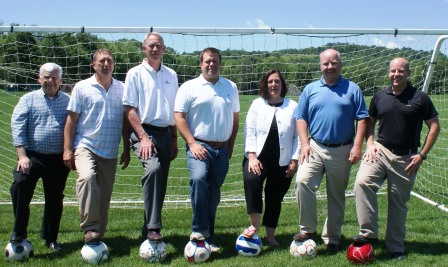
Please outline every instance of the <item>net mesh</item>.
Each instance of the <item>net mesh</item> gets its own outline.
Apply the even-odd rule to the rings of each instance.
[[[167,47],[163,59],[164,64],[174,69],[178,74],[180,84],[199,75],[199,52],[206,47],[216,47],[222,51],[223,63],[221,74],[236,83],[239,89],[241,109],[239,130],[228,174],[222,189],[222,205],[245,205],[241,164],[243,157],[243,131],[246,113],[252,101],[258,97],[258,81],[264,73],[275,67],[285,74],[289,89],[288,97],[298,100],[301,91],[306,84],[320,77],[318,53],[331,46],[341,52],[343,64],[342,75],[356,83],[362,88],[366,101],[370,103],[371,95],[388,84],[387,72],[390,59],[399,56],[407,58],[411,66],[410,82],[417,87],[423,87],[437,35],[407,35],[399,36],[384,34],[293,34],[252,34],[162,33]],[[9,188],[12,182],[12,170],[16,163],[16,154],[12,142],[10,122],[13,109],[20,97],[28,91],[40,88],[37,79],[38,68],[45,62],[55,62],[62,66],[64,72],[61,90],[69,92],[75,83],[92,75],[91,56],[96,49],[106,47],[113,52],[116,64],[114,77],[124,82],[127,71],[141,62],[144,57],[140,47],[146,33],[90,33],[17,32],[0,34],[0,144],[0,203],[10,203]],[[414,191],[442,205],[448,205],[447,155],[446,151],[447,137],[447,105],[446,96],[448,63],[446,59],[447,47],[443,43],[428,92],[438,111],[442,128],[438,141],[419,171]],[[135,155],[131,153],[132,159],[130,166],[125,171],[118,168],[112,204],[122,207],[141,207],[142,198],[141,179],[143,169]],[[189,207],[189,174],[186,167],[185,144],[180,137],[178,141],[180,151],[177,159],[171,165],[165,207]],[[75,187],[76,173],[71,171],[65,192],[65,204],[76,203]],[[43,189],[40,181],[32,201],[43,202]],[[352,168],[347,194],[351,194],[358,164]],[[294,201],[293,185],[284,201]],[[325,181],[319,190],[319,196],[325,197]],[[427,132],[425,126],[422,133],[422,144]]]

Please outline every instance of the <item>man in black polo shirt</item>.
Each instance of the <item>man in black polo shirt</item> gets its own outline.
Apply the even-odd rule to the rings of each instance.
[[[378,243],[378,215],[377,192],[387,177],[388,185],[388,216],[385,242],[388,249],[396,259],[401,260],[405,258],[404,250],[405,226],[407,211],[406,204],[410,197],[410,193],[414,184],[417,171],[437,139],[440,129],[438,114],[430,98],[424,93],[411,86],[407,81],[410,74],[409,62],[403,58],[395,58],[390,62],[389,75],[392,86],[376,93],[371,100],[369,111],[370,117],[366,132],[367,148],[356,177],[355,188],[356,205],[358,220],[360,227],[360,235],[352,237],[352,241],[364,243]],[[425,142],[420,152],[418,151],[423,120],[429,129]],[[378,119],[379,123],[377,140],[374,141],[375,124]]]

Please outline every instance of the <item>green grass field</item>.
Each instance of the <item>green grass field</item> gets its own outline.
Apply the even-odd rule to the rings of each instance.
[[[234,248],[236,238],[249,223],[245,210],[244,202],[224,204],[218,210],[216,226],[217,242],[223,249],[218,253],[213,254],[207,266],[295,266],[299,265],[312,266],[351,266],[345,256],[345,249],[350,243],[347,238],[357,233],[358,228],[353,197],[348,199],[340,253],[333,255],[325,255],[323,243],[318,243],[319,249],[317,258],[311,261],[301,261],[290,257],[288,249],[293,235],[298,229],[298,212],[293,200],[289,199],[284,205],[278,229],[278,239],[282,245],[278,249],[265,245],[260,256],[253,258],[238,256]],[[446,213],[415,198],[411,198],[407,223],[407,238],[406,242],[408,257],[405,262],[397,262],[391,259],[382,242],[375,250],[377,260],[373,266],[448,266],[448,218]],[[43,205],[32,205],[30,224],[28,228],[29,237],[35,248],[35,257],[25,264],[8,262],[4,259],[0,259],[0,266],[21,266],[27,264],[31,266],[84,266],[79,256],[83,235],[79,229],[79,219],[76,205],[69,205],[65,207],[59,240],[64,246],[64,251],[57,255],[48,250],[40,239],[39,232]],[[110,220],[105,241],[111,248],[110,260],[103,266],[145,266],[149,264],[142,261],[138,254],[143,213],[142,204],[116,204],[110,211]],[[10,129],[10,117],[18,96],[0,92],[0,102],[2,106],[0,114],[0,202],[7,202],[0,206],[0,240],[5,247],[12,230],[13,217],[8,190],[11,182],[11,169],[15,163],[15,152],[11,144]],[[418,180],[420,184],[416,185],[416,191],[428,195],[438,203],[447,205],[446,147],[448,142],[445,119],[448,113],[444,108],[444,96],[432,96],[440,114],[442,129],[437,145],[431,152],[429,159],[419,172]],[[191,210],[188,202],[174,205],[167,204],[163,212],[164,226],[163,232],[168,248],[168,258],[160,265],[179,266],[191,266],[183,257],[183,250],[191,230]],[[240,132],[238,136],[236,148],[227,179],[223,188],[225,196],[241,195],[243,191],[241,173],[243,129],[245,114],[253,97],[241,96],[241,105]],[[131,167],[124,171],[119,170],[117,183],[113,197],[122,199],[139,198],[141,191],[139,183],[142,170],[134,155]],[[171,180],[167,193],[181,200],[188,194],[188,179]],[[380,195],[380,241],[384,241],[387,203],[387,195]],[[181,157],[173,162],[169,177],[188,176],[184,161]],[[73,199],[76,174],[72,172],[66,188],[66,199]],[[319,200],[319,232],[324,221],[326,212],[326,200]],[[351,183],[353,182],[357,165],[352,170]],[[260,234],[264,241],[265,234],[262,230]],[[183,147],[183,142],[179,139],[179,146]],[[36,191],[41,194],[41,188]],[[326,188],[324,183],[321,188]]]
[[[248,226],[248,220],[244,207],[223,207],[218,210],[216,225],[216,242],[223,248],[220,252],[212,254],[210,261],[202,265],[211,266],[352,266],[346,259],[345,250],[350,244],[348,238],[358,232],[355,211],[354,198],[348,198],[340,252],[335,255],[326,255],[322,242],[318,243],[318,256],[309,262],[293,258],[289,253],[289,245],[292,240],[292,235],[298,230],[296,205],[292,203],[284,204],[277,233],[281,246],[277,248],[265,245],[260,255],[254,258],[245,257],[237,255],[235,248],[235,240],[244,228]],[[375,248],[376,260],[372,266],[448,266],[448,238],[446,234],[448,230],[447,215],[436,208],[428,205],[413,197],[409,203],[409,213],[407,223],[407,237],[406,244],[408,256],[404,262],[398,262],[392,259],[384,245],[386,196],[382,194],[380,198],[380,245]],[[83,235],[80,231],[77,207],[73,206],[66,206],[64,211],[59,240],[64,246],[63,253],[55,254],[45,247],[39,233],[42,210],[42,205],[32,205],[32,214],[29,227],[29,238],[35,247],[35,256],[27,262],[28,266],[85,266],[80,257]],[[112,208],[110,212],[110,221],[104,242],[111,247],[110,260],[103,266],[146,266],[151,263],[144,262],[138,255],[138,251],[141,241],[140,236],[143,213],[142,209],[132,209]],[[163,213],[164,225],[163,232],[165,240],[168,246],[168,257],[163,263],[154,265],[177,266],[192,266],[183,257],[183,250],[190,234],[191,208],[183,209],[165,209]],[[0,239],[5,247],[8,240],[13,222],[11,206],[1,204],[0,209],[2,216],[0,228]],[[319,221],[321,226],[324,220],[326,200],[320,200],[319,205]],[[15,266],[4,259],[0,259],[0,266]],[[260,235],[266,244],[264,230],[260,230]],[[25,266],[25,264],[16,263],[16,266]]]

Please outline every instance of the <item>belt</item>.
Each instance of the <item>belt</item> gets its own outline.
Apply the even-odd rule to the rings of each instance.
[[[316,142],[322,145],[329,147],[337,147],[344,146],[350,144],[354,143],[353,142],[353,140],[349,140],[339,143],[331,144],[333,143],[326,143],[315,140],[317,139],[311,138],[312,139]]]
[[[148,124],[142,124],[142,127],[146,130],[150,130],[154,131],[163,132],[168,131],[170,128],[170,126],[162,127],[152,125]]]
[[[384,145],[382,146],[386,147],[389,150],[394,154],[400,156],[413,154],[417,153],[418,149],[419,148],[402,149],[396,149],[390,148]]]
[[[223,148],[227,147],[228,142],[226,141],[222,142],[212,141],[207,141],[195,138],[195,140],[206,144],[213,148]]]

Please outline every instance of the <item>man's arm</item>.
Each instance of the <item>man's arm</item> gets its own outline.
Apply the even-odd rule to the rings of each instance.
[[[129,141],[130,134],[130,124],[125,112],[124,111],[123,115],[122,140],[123,138],[123,151],[120,158],[120,165],[122,165],[121,169],[127,169],[125,168],[129,165],[130,159],[130,139]]]
[[[429,129],[429,131],[427,135],[421,151],[422,154],[426,155],[429,153],[436,141],[440,132],[440,125],[438,117],[436,117],[425,121],[425,123]]]
[[[234,112],[233,115],[233,126],[231,135],[228,141],[228,145],[229,159],[231,159],[233,152],[234,145],[236,137],[238,132],[239,124],[239,114],[238,112]]]
[[[358,163],[361,158],[362,150],[362,146],[365,134],[366,134],[367,127],[367,123],[368,119],[366,118],[367,119],[362,119],[357,121],[357,128],[353,147],[350,152],[349,163],[354,164]]]
[[[427,155],[428,154],[435,143],[439,134],[440,130],[440,126],[438,117],[437,116],[433,118],[425,121],[425,123],[429,129],[429,130],[422,148],[421,153],[425,155]],[[420,154],[416,154],[410,158],[410,163],[405,169],[408,173],[408,175],[412,175],[416,173],[418,170],[424,159]]]
[[[297,119],[296,122],[297,131],[298,133],[301,145],[300,153],[299,158],[299,164],[305,163],[305,159],[308,163],[309,157],[312,153],[308,137],[308,124],[305,120],[301,119]]]
[[[363,157],[363,159],[368,161],[372,161],[376,160],[377,149],[374,143],[374,133],[375,129],[376,119],[375,117],[369,117],[366,122],[367,125],[365,133],[366,145],[366,151]]]
[[[157,152],[155,147],[150,138],[143,128],[143,127],[139,118],[135,107],[129,106],[125,106],[126,113],[126,117],[130,125],[139,139],[140,141],[140,156],[144,160],[146,160],[152,156],[152,153],[156,153]]]
[[[174,116],[175,124],[177,128],[178,131],[185,141],[189,147],[191,155],[196,159],[206,159],[206,150],[203,146],[196,142],[196,141],[189,128],[188,124],[186,120],[187,113],[181,112],[174,112]]]
[[[17,171],[18,171],[21,169],[23,173],[28,174],[29,174],[30,170],[32,166],[32,162],[31,162],[26,154],[26,151],[25,146],[21,145],[16,147],[16,150],[18,158]]]
[[[173,160],[177,157],[178,153],[177,137],[177,129],[175,125],[170,127],[171,129],[172,136],[171,137],[172,142],[171,147],[171,160]]]
[[[73,149],[73,140],[76,129],[77,123],[79,119],[79,114],[68,110],[68,114],[64,130],[64,146],[63,159],[64,163],[70,170],[74,170],[75,168]]]

